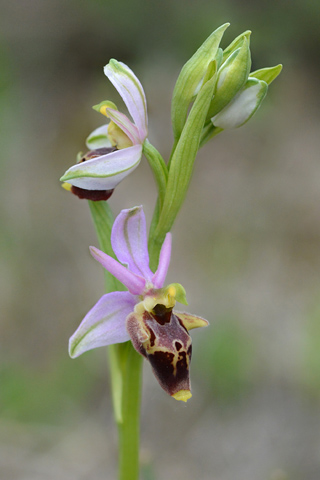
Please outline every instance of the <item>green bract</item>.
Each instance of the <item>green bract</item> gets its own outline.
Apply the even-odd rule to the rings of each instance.
[[[280,73],[282,69],[282,65],[280,63],[279,65],[272,67],[268,67],[260,69],[250,73],[250,77],[253,77],[264,81],[269,85]]]
[[[244,38],[246,38],[249,43],[251,33],[253,33],[249,30],[247,30],[234,39],[229,45],[226,49],[223,50],[223,55],[222,62],[225,62],[228,57],[236,50],[242,46]]]

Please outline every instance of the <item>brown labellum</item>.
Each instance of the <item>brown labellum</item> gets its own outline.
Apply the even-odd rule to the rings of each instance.
[[[109,190],[88,190],[77,187],[72,185],[71,188],[71,192],[75,195],[79,197],[81,199],[85,199],[95,201],[108,200],[111,196],[114,190],[115,189]]]
[[[152,312],[144,311],[141,315],[133,313],[127,317],[126,325],[134,346],[138,352],[147,358],[159,383],[164,390],[172,396],[181,391],[190,391],[189,365],[190,365],[192,349],[190,337],[187,330],[177,315],[163,305],[156,305]]]

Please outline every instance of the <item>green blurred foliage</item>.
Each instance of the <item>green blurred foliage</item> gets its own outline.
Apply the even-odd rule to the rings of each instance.
[[[71,362],[69,358],[55,360],[53,364],[48,367],[37,369],[28,365],[14,364],[2,365],[0,372],[1,391],[0,395],[1,413],[2,418],[23,422],[30,422],[61,425],[67,422],[71,424],[80,408],[85,408],[90,411],[93,407],[89,405],[89,398],[92,403],[92,392],[97,389],[97,373],[92,369],[88,369],[88,363],[81,359],[77,362]]]
[[[234,317],[216,319],[213,326],[208,330],[207,334],[201,341],[201,347],[197,349],[197,354],[194,363],[198,374],[207,389],[207,394],[217,402],[226,405],[234,402],[240,399],[244,394],[248,393],[248,388],[252,387],[254,379],[256,358],[254,342],[250,335],[239,322],[239,318],[235,315]]]
[[[198,260],[211,267],[212,281],[220,283],[231,279],[240,275],[245,270],[250,254],[250,239],[245,235],[238,234],[234,235],[231,231],[227,231],[224,229],[216,229],[212,235],[208,235],[206,239],[206,255],[204,255]]]
[[[306,323],[304,342],[301,358],[302,358],[301,367],[301,385],[308,393],[316,399],[319,400],[320,396],[320,306],[318,301],[315,306],[308,316]]]
[[[166,53],[173,56],[189,55],[194,49],[194,45],[199,45],[213,29],[227,21],[231,22],[231,27],[225,36],[226,43],[243,30],[252,29],[254,34],[254,49],[262,65],[268,60],[272,65],[280,57],[287,55],[296,60],[307,61],[318,51],[320,40],[318,25],[320,10],[319,4],[310,0],[305,2],[300,0],[288,1],[258,1],[249,0],[242,2],[235,0],[226,0],[222,2],[203,0],[195,2],[182,0],[155,2],[143,0],[122,1],[107,0],[80,1],[73,4],[77,13],[87,19],[87,27],[93,31],[89,41],[94,42],[101,34],[111,38],[115,49],[115,53],[137,58],[146,57],[154,60],[154,55]],[[135,43],[133,50],[129,39]],[[148,50],[144,47],[148,41]],[[101,49],[101,42],[96,46]],[[123,51],[116,52],[117,48]]]

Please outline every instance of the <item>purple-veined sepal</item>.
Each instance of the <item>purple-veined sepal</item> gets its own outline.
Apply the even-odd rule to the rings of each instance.
[[[149,267],[149,257],[147,241],[146,221],[142,206],[138,206],[133,208],[122,210],[115,220],[112,230],[111,241],[113,250],[120,262],[126,265],[131,272],[137,275],[144,277],[150,283],[153,273]]]
[[[77,357],[88,350],[117,343],[121,343],[130,340],[128,333],[125,326],[125,319],[133,310],[135,303],[135,298],[128,292],[114,292],[103,295],[100,299],[85,317],[75,332],[71,337],[69,341],[69,355],[73,358]]]

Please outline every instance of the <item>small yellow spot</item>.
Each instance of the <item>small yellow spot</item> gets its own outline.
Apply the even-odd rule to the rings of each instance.
[[[108,114],[107,109],[111,108],[112,109],[117,110],[117,108],[115,104],[113,102],[109,101],[104,101],[96,105],[95,104],[92,108],[102,114],[108,117]]]
[[[176,295],[176,288],[174,286],[170,286],[168,290],[168,295],[172,297],[175,297]]]
[[[71,191],[72,185],[66,182],[64,182],[61,184],[62,188],[63,188],[68,191]]]
[[[188,390],[181,390],[179,391],[173,395],[171,396],[174,398],[179,401],[181,401],[188,402],[186,401],[192,397],[192,396],[191,392]]]
[[[108,115],[107,111],[108,105],[102,105],[100,108],[100,113],[107,117],[108,117]]]

